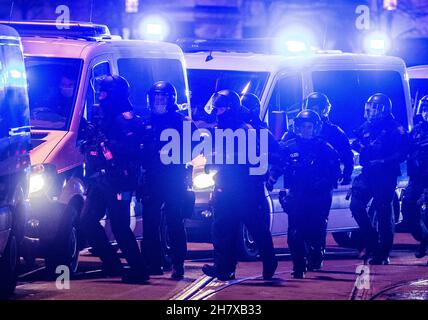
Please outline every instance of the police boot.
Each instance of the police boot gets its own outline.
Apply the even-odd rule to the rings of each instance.
[[[104,263],[103,264],[101,268],[103,276],[110,278],[119,277],[123,275],[124,270],[121,264],[116,264],[112,265]]]
[[[158,276],[163,275],[163,271],[162,267],[150,267],[149,266],[148,271],[150,275]]]
[[[217,278],[221,281],[227,281],[234,280],[235,278],[235,273],[233,272],[223,272],[219,270],[218,269],[216,266],[213,266],[205,264],[202,268],[203,273],[208,276],[215,278]]]
[[[122,281],[123,283],[134,284],[148,284],[148,282],[150,278],[147,272],[137,272],[131,269],[130,269],[126,271],[122,277]]]
[[[305,277],[305,272],[300,270],[296,270],[291,273],[294,279],[304,279]]]
[[[276,259],[275,260],[267,262],[263,262],[263,279],[266,280],[271,280],[273,277],[278,266],[278,263]]]
[[[419,259],[424,257],[425,255],[426,257],[427,246],[427,242],[421,242],[415,254],[415,257]]]
[[[172,269],[171,278],[171,279],[176,280],[178,281],[183,279],[184,277],[184,266],[182,265],[176,266],[174,265]]]
[[[378,257],[373,257],[369,262],[370,265],[388,265],[390,263],[390,259],[387,257],[388,258]]]
[[[309,254],[307,266],[307,270],[309,271],[313,271],[321,269],[323,265],[324,250],[322,250],[318,252],[314,250]]]

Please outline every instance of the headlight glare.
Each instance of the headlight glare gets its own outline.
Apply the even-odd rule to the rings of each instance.
[[[31,174],[30,179],[29,188],[29,192],[30,194],[35,193],[40,191],[44,188],[45,184],[45,179],[43,175],[44,174]]]
[[[212,171],[207,174],[206,173],[202,173],[197,175],[193,178],[193,185],[195,189],[205,189],[209,188],[214,187],[215,184],[214,177],[217,172],[216,171]]]

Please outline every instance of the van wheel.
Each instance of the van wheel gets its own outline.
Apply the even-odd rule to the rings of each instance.
[[[51,277],[55,277],[57,266],[67,266],[71,275],[75,273],[78,267],[79,249],[78,231],[74,222],[69,222],[64,224],[62,230],[59,230],[57,238],[52,243],[52,245],[47,247],[47,253],[45,257],[45,262],[48,274]],[[77,217],[77,210],[70,206],[67,210],[66,215],[69,217]]]
[[[0,298],[7,298],[12,295],[15,289],[17,281],[17,269],[19,261],[18,245],[16,237],[14,233],[12,232],[9,238],[9,240],[4,252],[4,254],[0,259]]]
[[[238,235],[237,244],[237,251],[239,260],[244,261],[253,261],[257,259],[259,255],[259,250],[252,236],[249,232],[247,228],[244,224],[241,224]]]
[[[332,235],[336,243],[340,246],[346,248],[360,249],[364,248],[363,239],[359,230],[352,230],[354,231],[344,232],[333,232]]]

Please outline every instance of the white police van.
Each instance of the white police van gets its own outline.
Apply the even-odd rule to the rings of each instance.
[[[179,105],[189,104],[187,79],[183,53],[177,45],[167,43],[131,40],[123,40],[116,36],[112,36],[106,26],[83,23],[58,24],[47,22],[11,22],[10,25],[17,29],[22,38],[29,86],[30,116],[33,149],[31,153],[32,169],[30,184],[31,215],[27,219],[25,238],[25,259],[30,261],[36,257],[44,257],[49,271],[54,272],[57,265],[68,265],[72,272],[76,270],[79,254],[77,220],[83,206],[85,186],[83,177],[85,173],[82,163],[83,158],[79,151],[79,129],[83,118],[91,122],[93,107],[97,102],[99,82],[104,76],[118,74],[126,78],[131,85],[131,101],[138,112],[146,110],[146,93],[153,83],[160,80],[170,81],[177,88]],[[141,237],[141,211],[131,210],[132,218],[132,226],[136,234]]]
[[[280,138],[302,107],[302,101],[309,93],[316,91],[325,93],[332,103],[331,120],[345,131],[351,140],[354,136],[354,132],[364,121],[364,104],[371,95],[380,91],[391,98],[396,119],[409,129],[412,127],[412,114],[410,94],[405,65],[402,59],[388,56],[344,53],[337,51],[307,51],[299,54],[288,52],[281,54],[264,53],[268,41],[208,41],[200,40],[193,42],[181,42],[187,64],[192,107],[197,113],[201,111],[213,92],[223,89],[232,89],[239,93],[252,92],[261,99],[261,116],[268,125],[276,138]],[[351,186],[341,186],[335,191],[327,229],[333,232],[334,237],[341,246],[352,246],[352,232],[357,226],[350,212],[348,196]],[[194,179],[194,188],[196,192],[196,211],[192,220],[188,221],[189,239],[197,241],[207,241],[209,237],[209,226],[211,222],[211,211],[207,204],[210,196],[209,185],[213,183],[212,178],[202,176]],[[278,195],[283,181],[279,181],[274,191],[268,195],[270,206],[272,235],[281,235],[287,233],[287,218],[278,200]],[[257,252],[254,243],[243,226],[239,246],[243,257],[253,257]],[[354,176],[360,172],[357,155]],[[396,208],[397,215],[400,208]]]
[[[28,205],[28,183],[30,171],[30,138],[29,115],[27,87],[24,62],[21,43],[18,33],[14,29],[0,24],[0,299],[8,296],[15,290],[17,275],[17,267],[19,260],[19,245],[23,238],[25,216]]]

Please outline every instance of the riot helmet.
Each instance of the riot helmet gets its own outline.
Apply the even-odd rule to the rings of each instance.
[[[260,115],[261,104],[259,99],[255,94],[251,93],[246,93],[241,96],[241,105],[249,111],[252,117],[257,117],[259,119]]]
[[[321,116],[327,118],[329,115],[331,108],[331,104],[328,98],[325,94],[318,92],[312,92],[306,97],[305,102],[305,109],[313,110]]]
[[[297,135],[305,139],[310,139],[316,136],[319,132],[321,127],[322,121],[319,115],[315,111],[311,110],[303,110],[298,114],[294,120],[294,130]]]
[[[428,95],[425,95],[425,96],[421,98],[418,104],[418,111],[417,113],[421,115],[422,119],[426,122],[428,122]]]
[[[392,103],[388,96],[381,93],[377,93],[369,97],[365,105],[365,112],[364,116],[368,121],[372,121],[378,119],[384,118],[391,115],[392,111]]]
[[[169,112],[178,110],[177,103],[176,105],[177,97],[177,92],[175,87],[171,83],[164,81],[158,81],[151,87],[147,94],[147,100],[149,108],[152,113],[160,115]]]
[[[239,95],[235,91],[231,90],[222,90],[213,94],[205,107],[205,111],[210,114],[214,111],[217,116],[220,117],[225,114],[236,114],[240,111],[241,105]]]
[[[118,75],[108,75],[101,80],[99,87],[99,100],[102,111],[105,116],[114,116],[121,113],[133,110],[129,100],[129,84],[126,79]]]

